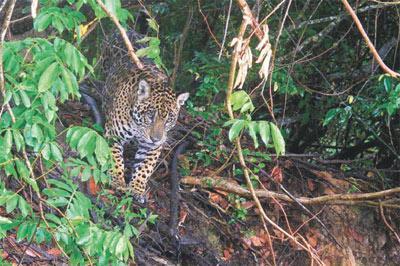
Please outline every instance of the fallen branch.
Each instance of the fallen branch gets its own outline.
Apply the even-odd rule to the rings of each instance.
[[[341,194],[327,195],[314,198],[302,197],[297,198],[294,200],[290,197],[284,194],[266,190],[258,189],[254,190],[255,195],[260,198],[273,198],[285,201],[291,203],[295,203],[297,201],[305,205],[317,205],[321,204],[336,205],[362,205],[362,204],[379,207],[379,202],[375,202],[370,200],[378,199],[399,194],[400,196],[400,187],[390,189],[376,192],[353,194]],[[189,185],[195,185],[205,189],[216,189],[236,194],[248,198],[252,198],[252,193],[247,189],[241,186],[218,177],[200,177],[186,176],[181,179],[181,183]],[[390,204],[382,202],[384,207],[400,208],[400,205]]]
[[[350,5],[347,0],[342,0],[342,2],[348,12],[352,18],[370,50],[374,58],[378,63],[382,69],[383,71],[387,73],[393,77],[395,77],[399,78],[400,74],[396,72],[391,69],[384,63],[376,49],[373,44],[369,38],[362,25],[356,14]]]
[[[126,46],[128,50],[128,53],[133,62],[137,65],[139,69],[143,69],[143,65],[135,53],[132,44],[129,39],[125,30],[121,25],[118,20],[107,8],[102,2],[101,0],[96,0],[96,1],[102,9],[113,22],[116,26],[120,32]]]

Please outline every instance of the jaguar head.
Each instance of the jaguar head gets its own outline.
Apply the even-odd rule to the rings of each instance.
[[[176,123],[180,109],[189,97],[189,93],[182,93],[176,97],[172,90],[167,87],[168,85],[161,85],[166,87],[162,88],[151,88],[149,84],[146,80],[143,79],[138,82],[137,100],[133,109],[133,117],[135,124],[140,131],[142,139],[138,140],[158,145],[163,144],[166,140],[168,131],[172,129]]]

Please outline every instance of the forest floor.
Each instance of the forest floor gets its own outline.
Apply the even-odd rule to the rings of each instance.
[[[232,200],[235,195],[221,189],[217,189],[211,184],[199,186],[187,185],[181,183],[190,183],[194,176],[212,176],[216,169],[207,168],[199,166],[191,171],[190,175],[182,177],[180,188],[176,195],[171,189],[171,182],[176,174],[173,165],[169,168],[166,162],[155,173],[150,185],[149,199],[146,206],[151,212],[158,215],[157,223],[153,226],[139,229],[141,236],[134,244],[137,265],[243,265],[270,265],[275,261],[276,265],[307,265],[311,264],[310,253],[304,250],[274,227],[267,226],[268,233],[260,220],[259,211],[249,195],[243,197],[248,199],[240,204],[245,214],[245,219],[232,219],[237,208],[238,201]],[[371,201],[359,202],[348,202],[341,204],[319,204],[306,206],[307,211],[297,203],[290,203],[272,198],[262,198],[262,204],[269,218],[292,235],[300,233],[296,239],[306,242],[315,250],[324,265],[397,265],[400,261],[400,247],[397,233],[400,217],[398,208],[383,207]],[[344,173],[326,162],[315,165],[307,162],[307,158],[286,156],[279,159],[280,171],[273,171],[269,177],[268,164],[259,176],[261,183],[269,190],[283,193],[282,188],[290,192],[291,196],[312,198],[324,195],[330,195],[349,192],[356,186],[360,191],[367,190],[370,184],[367,180],[357,182],[350,177],[343,179]],[[24,264],[35,265],[61,265],[67,263],[56,246],[48,246],[16,241],[16,235],[10,234],[3,241],[3,258],[15,263],[20,260],[20,254],[24,254]],[[85,117],[90,117],[90,112],[87,106],[78,102],[70,102],[62,110],[61,116],[64,126],[72,124],[82,124]],[[169,161],[175,156],[181,165],[187,163],[187,155],[200,148],[191,143],[184,154],[176,155],[171,148],[164,157]],[[170,208],[171,198],[180,204],[179,212],[175,214]],[[177,128],[184,128],[186,124],[196,123],[189,117],[185,117]],[[223,179],[236,187],[240,187],[238,180],[231,177]],[[177,232],[172,232],[174,222],[177,226]],[[81,190],[88,192],[84,183]],[[179,142],[175,142],[172,147],[179,146]],[[6,211],[0,208],[0,213]]]

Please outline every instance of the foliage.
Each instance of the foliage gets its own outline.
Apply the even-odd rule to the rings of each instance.
[[[4,206],[7,216],[0,216],[0,238],[6,237],[10,232],[16,232],[16,241],[23,240],[49,244],[54,241],[69,258],[69,263],[75,265],[95,262],[100,265],[119,264],[134,257],[133,247],[129,239],[139,237],[135,224],[148,222],[154,223],[156,216],[149,214],[144,208],[139,214],[128,211],[116,213],[125,219],[126,226],[110,228],[104,217],[105,213],[100,207],[96,206],[88,196],[81,192],[76,180],[86,181],[93,177],[95,182],[107,184],[109,180],[108,173],[113,165],[108,144],[102,135],[91,128],[76,126],[60,131],[59,118],[59,105],[71,99],[80,99],[79,82],[94,70],[86,58],[73,43],[61,38],[64,32],[79,34],[82,23],[87,20],[80,8],[87,3],[94,9],[98,19],[103,18],[104,14],[94,1],[78,1],[68,0],[69,6],[59,7],[57,1],[43,1],[40,12],[34,21],[34,29],[40,32],[55,28],[60,36],[50,36],[46,38],[27,38],[20,41],[6,42],[3,51],[3,63],[5,71],[6,90],[2,105],[10,104],[12,112],[1,112],[0,133],[0,167],[9,178],[8,182],[0,181],[0,206]],[[8,190],[6,185],[13,180],[20,183],[22,189],[28,186],[32,188],[36,196],[42,198],[44,208],[39,210],[36,203],[15,192]],[[122,9],[119,1],[106,1],[107,6],[116,14],[124,24],[130,16],[127,10]],[[61,169],[63,174],[59,179],[52,178],[52,171],[57,168]],[[128,197],[123,197],[124,205],[133,200]],[[94,212],[101,222],[95,222],[92,217]],[[41,176],[35,176],[40,162]],[[77,157],[69,155],[74,151],[77,153]],[[64,139],[70,148],[63,146]],[[154,38],[149,41],[158,45]],[[28,160],[22,155],[29,153]],[[75,39],[71,33],[69,40]]]

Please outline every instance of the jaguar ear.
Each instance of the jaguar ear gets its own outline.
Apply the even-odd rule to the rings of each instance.
[[[189,93],[184,93],[180,94],[177,98],[178,107],[179,106],[183,106],[188,98],[189,98]]]
[[[141,80],[139,81],[138,90],[138,100],[141,101],[149,97],[150,95],[150,87],[146,80]]]

